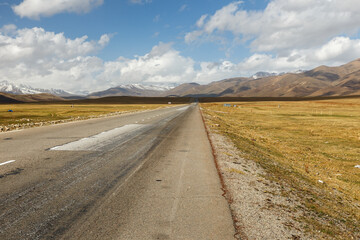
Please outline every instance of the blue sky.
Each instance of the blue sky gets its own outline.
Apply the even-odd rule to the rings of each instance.
[[[217,0],[77,0],[0,0],[0,79],[19,84],[24,83],[37,87],[52,88],[61,88],[72,92],[83,91],[95,91],[118,85],[136,83],[174,86],[185,82],[198,82],[203,84],[213,81],[235,76],[249,76],[259,71],[281,72],[302,69],[310,69],[319,65],[339,65],[360,57],[359,29],[360,25],[360,7],[356,0],[251,0],[239,1]]]
[[[0,14],[1,18],[0,26],[8,24],[14,24],[19,28],[25,28],[40,27],[55,33],[64,32],[67,38],[74,38],[86,35],[91,39],[99,39],[102,34],[112,34],[111,41],[98,55],[105,60],[112,60],[122,56],[129,58],[135,55],[144,55],[154,46],[160,42],[173,42],[175,48],[198,61],[217,61],[218,59],[225,58],[223,47],[216,44],[203,44],[206,46],[190,46],[184,43],[184,35],[194,29],[194,25],[201,15],[212,13],[233,1],[206,0],[198,1],[155,0],[148,3],[135,4],[128,0],[119,0],[105,1],[103,5],[95,8],[90,12],[86,14],[62,13],[54,15],[50,17],[43,17],[38,20],[26,18],[22,18],[15,14],[11,6],[20,4],[23,0],[16,0],[7,2],[11,5],[2,5]],[[266,1],[249,1],[243,4],[243,8],[252,9],[260,9],[266,6]],[[243,51],[248,51],[243,47],[237,54],[246,55]]]

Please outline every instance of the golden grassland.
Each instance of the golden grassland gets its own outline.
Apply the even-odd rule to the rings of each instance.
[[[360,233],[360,168],[354,167],[360,164],[360,98],[355,99],[344,99],[316,101],[281,102],[244,102],[230,103],[233,107],[226,107],[221,103],[207,103],[201,105],[207,124],[212,130],[228,136],[242,153],[244,157],[258,162],[268,173],[267,178],[285,184],[302,199],[305,213],[304,217],[298,220],[305,221],[309,231],[319,231],[330,238],[351,239]],[[288,194],[285,190],[284,195]]]
[[[7,126],[13,124],[22,124],[44,122],[73,119],[83,119],[99,117],[110,114],[117,114],[147,110],[168,106],[164,104],[148,104],[144,105],[140,104],[74,104],[76,105],[68,104],[43,104],[0,104],[0,126]],[[7,112],[10,108],[14,112]]]

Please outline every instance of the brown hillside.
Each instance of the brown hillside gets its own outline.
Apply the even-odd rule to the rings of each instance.
[[[298,97],[307,96],[325,86],[330,86],[330,83],[325,82],[313,78],[298,74],[286,74],[280,76],[270,77],[247,81],[242,83],[238,86],[232,88],[232,93],[227,94],[222,96],[232,96],[255,97]]]
[[[6,104],[13,103],[20,103],[22,102],[17,100],[13,98],[12,98],[11,94],[8,94],[0,92],[0,103]]]
[[[359,59],[337,67],[333,67],[321,66],[309,71],[302,73],[288,73],[283,75],[266,77],[257,79],[247,78],[240,78],[226,79],[221,81],[213,82],[207,85],[191,84],[184,84],[177,87],[166,93],[167,95],[184,96],[211,97],[297,97],[320,96],[335,96],[360,95],[359,85],[360,73],[360,59]]]
[[[202,85],[200,85],[196,83],[186,83],[182,84],[173,89],[170,90],[163,94],[163,95],[168,96],[185,96],[198,91],[197,88]]]
[[[64,99],[60,97],[45,93],[38,94],[34,94],[20,95],[4,93],[0,93],[0,103],[19,103],[24,102],[22,103],[29,102],[43,102],[60,101],[64,101]]]
[[[317,91],[312,94],[311,96],[341,96],[356,95],[360,95],[360,70],[349,74],[345,76],[334,84],[334,85]]]

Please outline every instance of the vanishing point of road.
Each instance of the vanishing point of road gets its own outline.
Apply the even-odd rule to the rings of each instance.
[[[199,106],[193,105],[172,107],[132,114],[69,123],[0,134],[0,239],[222,239],[234,239],[234,228],[228,204],[222,196],[221,184],[216,170],[210,146],[200,114]]]

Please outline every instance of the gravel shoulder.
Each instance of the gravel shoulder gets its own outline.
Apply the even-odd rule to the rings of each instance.
[[[237,149],[231,141],[225,137],[208,129],[211,142],[213,146],[220,173],[224,181],[227,196],[238,232],[238,239],[312,239],[304,231],[304,226],[294,219],[301,216],[301,212],[295,209],[301,209],[299,200],[295,195],[283,196],[282,192],[287,191],[286,187],[274,182],[269,181],[264,177],[266,173],[264,169],[253,161],[241,158]]]

